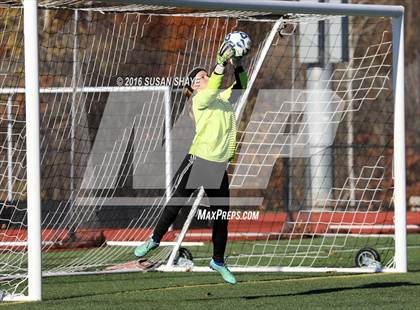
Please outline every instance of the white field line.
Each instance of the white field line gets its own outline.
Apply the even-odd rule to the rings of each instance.
[[[236,232],[227,234],[230,237],[257,237],[261,236],[265,237],[270,236],[303,235],[325,237],[340,237],[375,238],[391,238],[395,236],[392,234],[356,234],[324,233],[326,234],[318,233],[312,233],[314,234],[307,233],[301,234],[293,233],[270,233],[248,232]],[[144,241],[106,241],[107,246],[124,246],[131,247],[138,246],[144,243]],[[17,246],[27,246],[27,241],[12,241],[8,242],[6,241],[4,242],[0,242],[0,247]],[[213,233],[209,232],[210,233],[187,233],[186,237],[211,237]],[[185,246],[203,246],[204,242],[199,241],[195,242],[191,241],[192,242],[183,242],[182,245]],[[49,245],[60,244],[60,241],[43,241],[42,244],[45,245]],[[160,245],[163,246],[173,246],[176,242],[161,242]]]
[[[395,225],[390,224],[378,225],[363,225],[351,224],[343,225],[337,224],[339,225],[329,225],[328,227],[331,229],[379,229],[394,229]],[[410,225],[406,225],[407,229],[420,229],[420,225],[412,224],[408,224]]]
[[[133,247],[142,245],[146,241],[106,241],[106,244],[110,246],[122,246]],[[204,242],[183,242],[182,241],[181,246],[204,246]],[[171,246],[175,245],[176,242],[162,242],[161,241],[160,246]]]

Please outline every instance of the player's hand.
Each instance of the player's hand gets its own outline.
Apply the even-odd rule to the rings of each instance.
[[[216,63],[219,65],[226,66],[227,62],[234,56],[235,52],[233,48],[229,42],[224,41],[220,47],[217,54]]]

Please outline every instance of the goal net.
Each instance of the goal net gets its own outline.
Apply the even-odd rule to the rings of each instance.
[[[228,165],[230,185],[228,240],[225,261],[232,271],[325,271],[370,272],[396,270],[394,181],[395,151],[395,48],[391,17],[351,16],[344,11],[338,15],[260,12],[242,10],[185,8],[135,4],[110,5],[105,1],[40,1],[38,10],[40,119],[42,268],[43,276],[133,271],[143,269],[210,271],[208,263],[212,253],[212,219],[209,215],[209,200],[199,188],[183,209],[158,248],[147,257],[147,267],[135,261],[134,248],[149,238],[176,184],[173,178],[192,141],[194,129],[188,102],[181,93],[189,72],[196,66],[213,69],[217,50],[227,33],[238,30],[246,32],[252,40],[252,49],[243,61],[249,80],[248,87],[239,93],[235,106],[238,127],[236,156]],[[32,116],[25,113],[23,9],[19,1],[1,1],[0,12],[0,134],[1,138],[0,159],[0,292],[5,299],[27,294],[28,262],[27,179],[26,120]],[[233,71],[229,66],[224,78],[225,88],[234,80]]]

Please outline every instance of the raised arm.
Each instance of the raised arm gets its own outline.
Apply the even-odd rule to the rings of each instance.
[[[193,106],[198,109],[203,109],[207,108],[212,99],[217,95],[220,89],[222,83],[223,77],[223,76],[224,75],[213,72],[210,77],[208,81],[208,84],[206,88],[198,92],[197,93],[193,98]]]
[[[223,76],[225,68],[228,62],[233,56],[235,52],[232,47],[229,43],[225,41],[219,48],[216,60],[216,64],[212,73],[209,79],[208,84],[206,88],[198,92],[193,98],[193,106],[198,109],[203,109],[207,108],[212,99],[219,94],[220,88],[223,80]]]
[[[238,99],[242,92],[239,91],[239,89],[244,89],[247,87],[248,79],[247,73],[245,71],[242,65],[241,60],[240,58],[233,58],[232,61],[233,66],[234,64],[234,69],[235,81],[230,87],[220,93],[219,96],[222,100],[229,101],[233,104]],[[238,91],[233,91],[233,90],[237,90]]]

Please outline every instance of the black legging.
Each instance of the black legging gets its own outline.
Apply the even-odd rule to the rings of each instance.
[[[187,204],[175,205],[173,200],[182,198],[186,201],[199,186],[203,186],[209,200],[211,210],[216,211],[220,209],[223,211],[229,211],[229,189],[228,176],[226,170],[226,163],[217,163],[208,161],[189,154],[188,154],[183,161],[172,181],[173,190],[171,197],[158,222],[153,234],[153,240],[159,243],[175,220],[180,210]],[[212,237],[213,247],[213,259],[218,262],[224,262],[224,254],[226,246],[228,230],[227,231],[228,220],[220,217],[213,221]],[[190,171],[194,171],[192,176]]]

